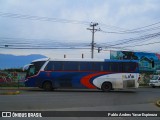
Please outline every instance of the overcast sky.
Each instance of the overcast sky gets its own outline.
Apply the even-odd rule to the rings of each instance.
[[[27,43],[29,42],[36,46],[37,44],[42,45],[46,43],[50,44],[51,42],[55,43],[60,42],[64,46],[68,46],[67,42],[73,45],[73,43],[89,45],[91,42],[91,31],[87,30],[87,28],[90,28],[90,22],[96,22],[100,24],[96,27],[102,30],[95,33],[95,42],[99,48],[101,46],[109,50],[113,49],[113,47],[122,47],[118,49],[122,50],[123,46],[127,48],[125,49],[130,49],[134,51],[141,51],[156,52],[160,53],[160,35],[160,0],[0,0],[0,42],[1,47],[7,44],[15,45],[11,43],[21,43],[22,47],[29,44]],[[5,48],[0,49],[0,53],[7,53]],[[11,53],[15,54],[18,50],[12,50]],[[120,45],[115,45],[116,43],[120,43]],[[125,42],[129,40],[132,41]],[[126,42],[128,44],[123,44]],[[136,45],[140,46],[134,47]],[[127,47],[127,45],[131,47]]]

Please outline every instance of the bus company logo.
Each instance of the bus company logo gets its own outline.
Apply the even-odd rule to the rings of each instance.
[[[130,78],[133,79],[134,77],[134,75],[130,74],[128,75],[124,75],[125,80],[126,79]]]
[[[11,112],[2,112],[2,117],[11,117]]]

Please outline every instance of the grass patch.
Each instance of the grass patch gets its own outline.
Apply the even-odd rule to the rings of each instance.
[[[14,92],[6,92],[0,93],[2,95],[16,95],[20,94],[20,91],[16,91]]]

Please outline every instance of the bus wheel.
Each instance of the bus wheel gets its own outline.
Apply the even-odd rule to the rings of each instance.
[[[102,90],[106,92],[110,92],[108,91],[112,90],[112,84],[109,82],[104,82],[101,87]]]
[[[44,82],[43,85],[43,89],[47,91],[51,91],[53,88],[52,87],[52,83],[47,81],[48,82]]]

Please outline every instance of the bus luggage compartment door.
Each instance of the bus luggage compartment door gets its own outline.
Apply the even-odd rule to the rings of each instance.
[[[126,88],[131,88],[135,87],[135,80],[124,80],[123,83],[123,87]]]

